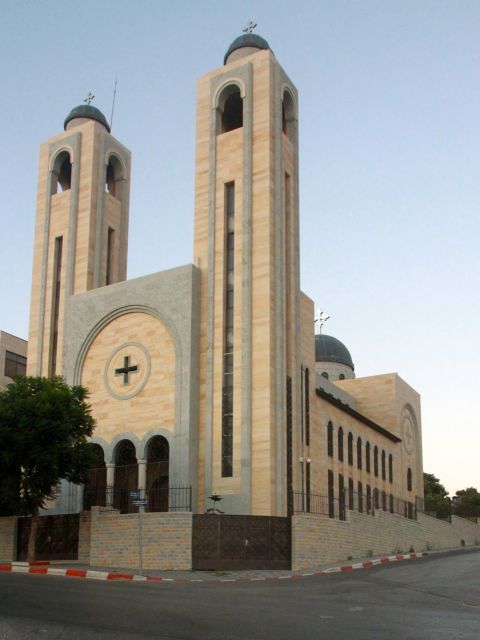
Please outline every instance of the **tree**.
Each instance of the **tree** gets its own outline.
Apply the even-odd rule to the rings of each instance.
[[[452,499],[453,509],[455,515],[466,518],[473,517],[480,517],[480,494],[477,489],[473,487],[470,487],[463,490],[459,490]]]
[[[87,439],[92,434],[95,424],[89,406],[86,402],[87,390],[81,386],[70,387],[59,377],[51,379],[36,377],[18,377],[0,393],[0,501],[4,509],[19,515],[32,515],[32,520],[28,548],[28,560],[32,561],[35,556],[35,544],[39,513],[46,500],[55,496],[55,490],[59,480],[64,479],[76,483],[85,482],[91,462],[91,448]]]
[[[451,501],[445,488],[433,474],[423,473],[424,483],[425,512],[435,512],[437,517],[448,517],[451,513]]]

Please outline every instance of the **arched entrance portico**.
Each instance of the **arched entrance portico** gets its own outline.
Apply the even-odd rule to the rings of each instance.
[[[169,444],[165,437],[161,436],[154,436],[149,442],[147,446],[147,461],[146,484],[146,490],[148,501],[148,511],[169,511]]]

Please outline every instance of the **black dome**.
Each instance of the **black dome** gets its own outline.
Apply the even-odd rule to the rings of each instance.
[[[354,371],[354,365],[350,353],[343,343],[334,337],[322,334],[315,335],[315,362],[332,362],[348,366]]]
[[[101,111],[95,107],[91,105],[87,104],[83,104],[76,107],[72,109],[66,118],[64,122],[64,129],[66,129],[68,123],[72,120],[76,118],[85,118],[94,120],[98,122],[104,126],[110,134],[110,128],[105,117]]]
[[[232,42],[227,51],[224,57],[224,64],[225,64],[230,54],[234,51],[241,48],[247,47],[251,47],[256,48],[260,50],[266,50],[270,49],[268,42],[263,38],[257,34],[251,33],[247,33],[238,37]]]

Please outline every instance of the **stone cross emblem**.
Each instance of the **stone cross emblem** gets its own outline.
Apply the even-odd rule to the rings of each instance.
[[[115,376],[123,375],[123,381],[124,385],[130,385],[130,374],[138,372],[138,365],[130,365],[130,356],[124,356],[124,366],[120,368],[114,369]]]
[[[243,29],[242,31],[247,34],[248,34],[252,33],[255,28],[257,27],[257,23],[255,23],[251,20],[247,22],[247,23]]]
[[[84,102],[89,106],[94,99],[95,97],[90,91],[84,99]]]

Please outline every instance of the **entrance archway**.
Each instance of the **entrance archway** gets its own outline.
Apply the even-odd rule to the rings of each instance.
[[[147,471],[146,486],[148,501],[148,511],[169,511],[169,445],[167,440],[162,436],[155,436],[148,442],[147,453]]]
[[[138,468],[135,447],[130,440],[122,440],[117,446],[115,454],[115,468],[113,498],[113,504],[114,508],[119,509],[121,513],[126,513],[132,511],[131,505],[130,492],[138,489]]]

